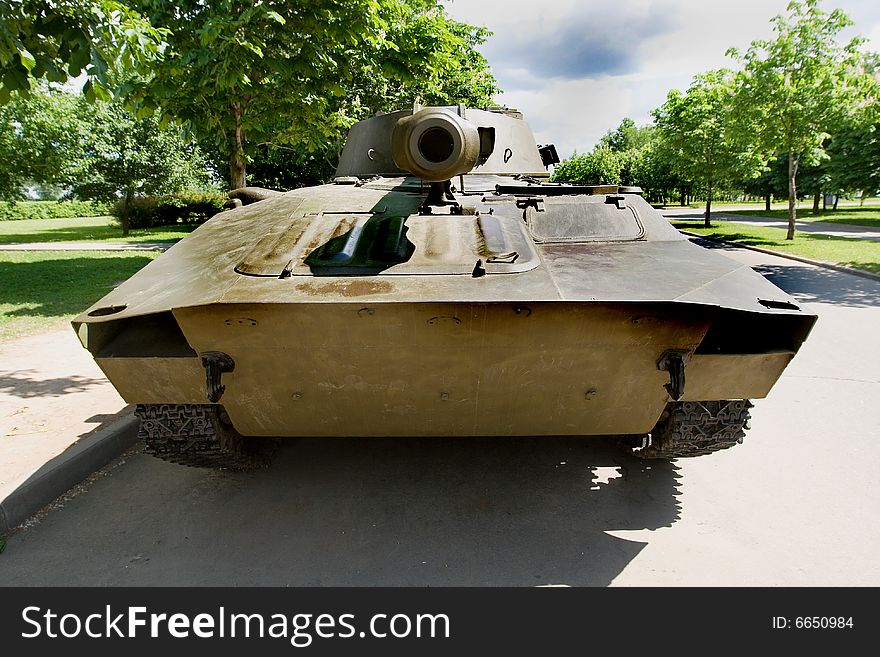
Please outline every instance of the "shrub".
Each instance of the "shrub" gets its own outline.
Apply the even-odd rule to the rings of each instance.
[[[185,222],[203,222],[222,211],[226,200],[226,196],[213,192],[185,192],[174,195],[174,198],[182,203],[180,217]]]
[[[65,201],[30,201],[0,202],[0,221],[17,220],[67,218],[102,216],[109,213],[108,204],[92,201],[69,200]]]
[[[621,180],[621,172],[623,165],[620,156],[605,145],[599,144],[591,153],[579,155],[576,153],[556,166],[551,180],[555,181],[594,184],[618,184]]]
[[[157,196],[135,197],[129,204],[129,229],[150,228],[181,223],[200,223],[221,211],[226,198],[220,194],[209,192],[186,192],[168,196]],[[123,209],[123,201],[119,200],[112,207],[111,213],[120,223]]]

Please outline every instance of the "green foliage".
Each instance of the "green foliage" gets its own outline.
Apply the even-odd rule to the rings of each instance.
[[[336,166],[336,156],[334,152],[311,152],[303,148],[263,145],[256,149],[248,164],[248,180],[250,185],[285,191],[305,186],[319,185],[328,182],[333,176]]]
[[[619,126],[614,130],[610,130],[600,139],[600,143],[605,145],[615,152],[625,152],[634,151],[642,148],[652,141],[654,137],[654,126],[636,126],[635,122],[629,118],[624,118]]]
[[[765,153],[787,152],[789,160],[788,179],[790,206],[788,239],[793,239],[796,215],[797,173],[801,158],[809,164],[815,164],[830,130],[848,108],[862,96],[873,80],[860,69],[859,39],[855,38],[843,45],[838,42],[838,34],[853,23],[842,10],[836,9],[828,13],[822,10],[818,0],[789,3],[787,16],[780,15],[772,19],[775,39],[754,41],[743,54],[733,48],[728,53],[742,63],[744,68],[738,76],[734,117],[740,135],[747,136]]]
[[[838,44],[838,33],[853,23],[841,9],[826,13],[820,8],[818,0],[789,3],[787,16],[780,15],[772,19],[775,40],[755,40],[743,54],[733,48],[728,53],[745,66],[738,79],[736,110],[741,127],[752,134],[761,148],[768,152],[796,153],[810,155],[821,151],[828,130],[843,108],[850,106],[855,93],[863,83],[855,73],[858,67],[860,39],[854,38],[844,45]]]
[[[165,113],[184,123],[209,150],[222,153],[230,168],[230,187],[245,184],[245,163],[259,147],[268,144],[296,149],[300,158],[327,153],[354,121],[405,98],[408,105],[420,93],[425,101],[476,102],[488,99],[496,89],[485,61],[471,46],[484,40],[487,32],[449,19],[435,0],[268,0],[258,3],[188,0],[170,4],[162,0],[141,0],[135,5],[150,16],[153,25],[171,29],[168,49],[148,80],[127,84],[121,90],[148,112],[160,106]]]
[[[552,177],[552,181],[590,184],[617,184],[621,182],[622,161],[620,156],[607,145],[600,144],[595,147],[591,153],[579,155],[576,153],[556,166]]]
[[[691,185],[673,167],[673,159],[666,144],[660,141],[658,131],[652,126],[636,126],[629,118],[623,120],[619,127],[605,135],[591,153],[583,155],[576,154],[556,166],[552,179],[556,181],[634,185],[642,188],[644,196],[653,202],[665,203],[667,199],[681,193]]]
[[[729,119],[733,93],[732,73],[723,69],[696,76],[685,94],[675,90],[670,91],[664,104],[653,112],[660,140],[664,143],[674,169],[687,179],[701,182],[706,188],[706,226],[710,222],[713,191],[720,185],[739,178],[759,174],[761,166],[760,156],[746,144],[733,139]]]
[[[103,216],[108,214],[108,206],[104,203],[89,201],[70,200],[68,201],[32,201],[0,202],[0,221],[25,220],[42,220],[60,218],[89,217]]]
[[[623,167],[624,182],[641,187],[644,195],[649,201],[666,204],[667,200],[677,195],[683,195],[692,188],[692,183],[681,176],[674,166],[674,159],[668,146],[660,140],[658,132],[654,131],[651,140],[638,149],[626,152],[627,161]]]
[[[830,188],[835,191],[844,192],[862,191],[863,196],[871,196],[880,191],[880,85],[875,81],[868,89],[865,102],[858,105],[838,122],[826,149],[829,159],[826,167]],[[871,70],[873,66],[872,57],[867,56],[865,70]]]
[[[150,64],[161,56],[167,31],[153,27],[147,19],[131,8],[129,3],[113,0],[4,0],[0,5],[0,105],[7,103],[14,91],[25,96],[41,81],[61,83],[84,74],[88,77],[83,90],[89,99],[109,99],[109,72],[117,66],[129,71],[145,73]]]
[[[147,194],[164,194],[207,185],[205,157],[184,136],[179,126],[162,127],[157,117],[134,118],[118,103],[88,102],[81,96],[49,90],[37,90],[25,98],[15,97],[0,110],[0,198],[21,199],[24,186],[35,184],[56,186],[70,190],[77,197],[111,203],[121,198]]]
[[[747,194],[765,198],[769,195],[776,198],[785,198],[788,193],[788,159],[787,154],[774,154],[769,160],[758,176],[739,180],[733,183]]]
[[[26,98],[16,96],[0,108],[0,199],[10,199],[21,198],[23,188],[30,183],[51,184],[64,183],[70,175],[74,160],[72,154],[78,151],[83,137],[87,131],[81,120],[77,97],[64,93],[41,90],[32,93]]]
[[[121,225],[126,219],[131,230],[173,225],[180,223],[200,223],[222,211],[225,197],[217,193],[201,192],[190,192],[176,195],[135,197],[126,202],[124,198],[117,201],[111,209],[111,213]]]
[[[97,103],[83,108],[83,112],[90,111],[91,131],[86,142],[87,148],[71,182],[75,194],[80,197],[108,201],[122,200],[122,210],[118,216],[125,235],[128,230],[126,209],[135,197],[169,194],[185,189],[208,185],[206,164],[200,150],[186,140],[180,127],[173,125],[163,128],[155,115],[136,119],[118,104]]]
[[[385,26],[383,41],[377,49],[364,49],[354,54],[352,81],[337,106],[349,122],[369,117],[377,112],[408,108],[417,99],[424,105],[454,105],[462,103],[470,107],[482,107],[492,104],[494,96],[499,90],[485,57],[475,49],[492,34],[486,28],[473,26],[456,21],[447,15],[437,0],[385,0],[380,7],[379,18]]]

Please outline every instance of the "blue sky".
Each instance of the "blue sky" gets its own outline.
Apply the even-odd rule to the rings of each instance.
[[[447,11],[457,19],[486,26],[495,33],[480,50],[486,55],[504,93],[496,100],[523,111],[540,143],[555,143],[561,156],[588,151],[607,130],[617,126],[625,116],[640,124],[650,122],[650,111],[661,104],[670,88],[686,89],[694,75],[710,69],[736,64],[723,54],[730,47],[746,48],[753,39],[771,37],[770,18],[784,12],[789,0],[738,0],[734,2],[709,0],[467,0],[446,0]],[[841,7],[857,24],[846,32],[847,38],[857,34],[869,39],[868,48],[880,52],[880,3],[876,0],[825,0],[825,11]]]

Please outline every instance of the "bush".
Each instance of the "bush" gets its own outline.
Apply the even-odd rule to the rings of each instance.
[[[135,197],[131,202],[129,208],[129,229],[151,228],[182,223],[201,223],[221,211],[226,198],[220,194],[208,192],[186,192],[168,196],[157,196]],[[119,200],[113,206],[110,213],[121,223],[123,201]]]
[[[623,165],[620,155],[604,145],[598,145],[591,153],[580,155],[576,154],[557,165],[551,179],[555,181],[591,184],[620,184]]]
[[[0,221],[17,220],[67,218],[102,216],[109,214],[108,204],[92,201],[70,200],[66,201],[30,201],[0,202]]]

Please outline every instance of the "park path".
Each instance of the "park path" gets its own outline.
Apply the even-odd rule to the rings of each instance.
[[[833,223],[816,221],[796,221],[796,228],[799,232],[820,234],[853,239],[859,239],[871,241],[880,241],[880,230],[872,227],[850,224]],[[729,222],[780,228],[787,228],[787,221],[765,216],[753,216],[735,215],[719,211],[712,213],[713,218]],[[702,221],[704,217],[704,211],[691,208],[668,208],[661,211],[666,218],[672,220],[683,220]]]
[[[82,347],[73,330],[67,325],[56,330],[0,343],[0,502],[51,459],[88,434],[113,421],[126,405],[98,367],[90,353]]]

